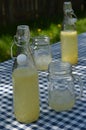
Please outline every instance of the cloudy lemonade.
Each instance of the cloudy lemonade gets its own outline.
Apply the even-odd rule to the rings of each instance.
[[[44,71],[48,69],[48,66],[52,59],[50,55],[41,55],[43,56],[39,56],[35,57],[35,59],[36,65],[38,70],[44,70]]]
[[[38,90],[38,76],[36,71],[34,70],[33,70],[26,68],[17,68],[19,69],[15,69],[13,73],[13,80],[14,96],[14,109],[15,115],[18,121],[26,123],[31,122],[37,120],[37,119],[39,116],[39,99],[38,95],[39,97]]]
[[[75,100],[75,99],[71,93],[67,90],[66,90],[62,92],[61,90],[61,93],[58,89],[57,91],[55,90],[49,93],[51,98],[50,100],[49,98],[49,103],[50,107],[56,110],[57,111],[69,110],[74,106]]]
[[[62,61],[70,62],[72,64],[76,64],[78,61],[78,47],[77,43],[78,45],[77,35],[77,31],[61,31],[61,49],[62,57]]]

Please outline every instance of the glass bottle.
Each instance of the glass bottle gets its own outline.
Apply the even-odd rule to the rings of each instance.
[[[77,19],[75,14],[74,13],[73,9],[72,8],[71,2],[64,2],[64,18],[63,25],[63,29],[60,34],[61,44],[61,53],[62,61],[70,62],[72,64],[77,64],[78,60],[78,41],[76,27],[76,23]]]
[[[16,60],[16,65],[14,69],[12,74],[13,84],[13,95],[14,107],[14,111],[16,119],[20,122],[25,123],[30,123],[37,120],[39,116],[39,96],[38,79],[38,73],[36,68],[33,62],[32,56],[27,46],[27,40],[24,40],[25,36],[24,37],[20,36],[20,37],[21,38],[17,37],[16,44],[18,50],[19,50],[15,58],[16,59],[15,62]]]
[[[49,73],[48,78],[48,94],[49,92],[48,96],[49,106],[56,111],[63,111],[72,109],[72,108],[74,105],[77,99],[81,98],[83,91],[83,85],[81,80],[79,76],[75,74],[72,73],[72,68],[70,63],[66,62],[62,62],[59,60],[55,60],[53,61],[49,64],[48,73]]]

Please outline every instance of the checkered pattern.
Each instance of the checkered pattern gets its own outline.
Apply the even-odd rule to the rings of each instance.
[[[77,100],[75,106],[71,110],[63,112],[56,112],[48,107],[48,98],[47,81],[47,72],[39,72],[39,80],[40,98],[40,115],[39,119],[35,122],[30,124],[24,124],[17,122],[14,115],[13,106],[13,96],[12,77],[12,72],[13,60],[9,60],[2,63],[0,63],[0,130],[86,130],[86,33],[82,33],[84,34],[79,35],[79,60],[78,65],[77,65],[73,67],[73,71],[77,73],[82,79],[84,85],[83,86],[83,90],[84,90],[82,98]],[[60,58],[60,43],[52,45],[52,52],[53,58]]]

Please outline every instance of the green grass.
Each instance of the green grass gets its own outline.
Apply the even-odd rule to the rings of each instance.
[[[78,20],[77,24],[77,28],[78,34],[85,32],[86,32],[86,18],[85,18]]]
[[[62,18],[55,18],[55,17],[51,19],[48,18],[48,19],[41,18],[37,19],[34,21],[30,21],[26,23],[22,22],[21,23],[21,24],[25,24],[29,25],[30,29],[31,37],[37,36],[40,35],[46,35],[50,37],[50,40],[51,44],[58,42],[60,39],[60,34],[62,22]],[[15,35],[16,31],[16,29],[17,25],[20,25],[18,24],[14,25],[10,25],[9,27],[9,25],[4,27],[0,27],[0,62],[7,60],[11,58],[10,54],[10,50],[13,40],[13,36]],[[78,34],[85,32],[86,32],[86,19],[84,13],[83,15],[83,12],[81,16],[80,14],[76,25]]]
[[[2,35],[0,38],[0,61],[2,61],[6,60],[10,58],[10,48],[12,40],[12,37],[9,35]]]

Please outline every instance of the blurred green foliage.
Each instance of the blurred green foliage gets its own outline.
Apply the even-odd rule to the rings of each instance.
[[[26,22],[16,23],[18,24],[13,25],[1,26],[0,29],[0,62],[2,62],[11,58],[10,51],[11,53],[11,48],[10,50],[13,41],[13,37],[16,33],[16,29],[17,25],[24,24],[25,24],[29,25],[30,29],[31,38],[32,37],[40,35],[46,35],[50,37],[50,43],[52,44],[58,42],[60,39],[60,33],[62,26],[61,28],[62,23],[62,19],[64,18],[60,17],[54,17],[52,18],[38,18],[38,19]],[[79,11],[76,15],[78,16],[78,20],[76,26],[77,26],[77,30],[78,34],[85,32],[86,32],[86,20],[85,15],[86,17],[86,12],[82,13],[84,12],[81,13]]]

